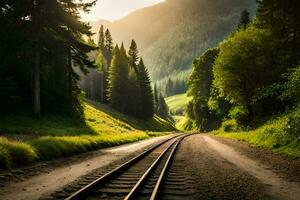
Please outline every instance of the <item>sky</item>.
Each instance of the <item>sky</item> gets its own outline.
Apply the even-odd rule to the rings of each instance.
[[[97,4],[93,7],[90,13],[86,14],[87,13],[82,13],[81,15],[84,21],[96,21],[102,19],[113,21],[121,18],[127,15],[131,12],[138,9],[156,4],[160,2],[163,2],[165,0],[98,0]],[[89,0],[83,0],[89,2],[91,1]]]

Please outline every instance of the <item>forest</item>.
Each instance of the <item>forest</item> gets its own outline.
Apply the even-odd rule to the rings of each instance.
[[[36,116],[44,113],[53,112],[77,116],[82,114],[82,106],[83,96],[109,105],[122,113],[146,120],[153,117],[154,112],[166,115],[165,103],[162,107],[159,103],[162,99],[160,94],[155,94],[155,99],[148,71],[143,61],[139,56],[137,45],[133,39],[127,53],[123,44],[114,44],[109,30],[101,26],[97,45],[91,38],[92,34],[90,24],[80,21],[79,11],[88,11],[95,2],[87,3],[75,3],[71,1],[52,2],[36,1],[34,5],[29,4],[24,1],[17,2],[3,2],[1,6],[2,10],[1,15],[1,58],[0,81],[1,109],[11,112],[22,107],[31,107],[33,112]]]
[[[97,1],[84,2],[69,0],[56,1],[30,0],[12,1],[0,1],[0,147],[0,169],[13,167],[39,161],[68,156],[109,146],[118,145],[152,137],[166,133],[148,133],[148,131],[171,131],[175,130],[169,117],[168,108],[162,95],[152,84],[146,65],[139,54],[136,42],[133,39],[127,51],[123,44],[114,43],[109,30],[101,26],[99,37],[96,42],[92,38],[93,34],[89,23],[82,21],[80,13],[89,11]]]
[[[299,200],[300,193],[300,0],[43,0],[0,0],[0,199],[10,200],[67,199],[147,199],[256,200]]]
[[[217,130],[220,126],[224,132],[240,132],[252,130],[272,124],[280,127],[273,127],[275,137],[281,141],[273,145],[278,146],[288,144],[299,136],[299,116],[300,78],[299,74],[300,48],[300,16],[299,12],[300,2],[292,0],[282,1],[263,0],[258,2],[257,15],[251,21],[248,10],[244,10],[241,14],[240,21],[235,31],[215,48],[209,49],[193,62],[193,70],[188,82],[189,87],[188,94],[192,98],[186,109],[186,113],[194,127],[202,131]]]

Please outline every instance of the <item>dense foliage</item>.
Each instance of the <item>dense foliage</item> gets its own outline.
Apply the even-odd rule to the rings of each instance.
[[[187,104],[186,113],[189,119],[193,121],[194,125],[202,131],[208,130],[214,128],[220,124],[220,117],[222,117],[226,108],[225,103],[221,104],[215,96],[214,91],[212,86],[213,78],[213,64],[215,60],[219,54],[219,49],[216,48],[207,50],[206,52],[193,62],[193,70],[190,77],[188,82],[189,88],[188,95],[193,97],[191,101]],[[214,99],[217,108],[210,104]],[[218,112],[218,111],[222,110],[222,113]]]
[[[38,115],[42,112],[50,111],[78,113],[82,111],[79,100],[79,95],[80,91],[77,85],[78,76],[73,69],[78,66],[82,72],[86,72],[87,67],[94,67],[94,64],[88,58],[87,53],[96,48],[82,40],[84,36],[89,37],[92,35],[89,24],[80,21],[80,11],[87,11],[96,2],[84,3],[72,0],[47,0],[49,1],[37,0],[32,1],[26,0],[18,1],[1,1],[0,6],[0,94],[0,103],[1,109],[6,108],[12,109],[22,105],[32,106],[34,113]]]
[[[139,58],[138,53],[137,46],[134,40],[132,40],[132,43],[128,52],[128,56],[123,44],[120,49],[117,45],[113,52],[113,56],[110,68],[109,67],[108,88],[108,99],[111,106],[116,109],[123,113],[127,114],[143,119],[148,119],[154,116],[154,111],[153,93],[152,89],[149,74],[145,66],[142,58]]]
[[[299,102],[299,66],[297,69],[300,59],[300,14],[299,12],[300,2],[292,0],[280,0],[276,1],[266,0],[258,1],[259,4],[256,18],[249,24],[249,19],[247,11],[243,11],[240,19],[240,23],[237,30],[230,35],[229,38],[219,44],[219,54],[212,59],[207,58],[208,53],[204,54],[198,59],[194,60],[193,72],[190,77],[189,86],[189,93],[194,98],[187,108],[187,113],[190,119],[194,121],[199,129],[209,130],[209,127],[203,128],[203,120],[212,123],[215,119],[209,119],[208,115],[211,115],[211,111],[221,113],[222,118],[230,120],[223,123],[224,129],[236,130],[237,125],[250,126],[255,122],[291,107]],[[211,68],[206,69],[204,64],[198,64],[200,59]]]

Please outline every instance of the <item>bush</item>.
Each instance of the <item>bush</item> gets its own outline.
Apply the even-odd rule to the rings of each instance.
[[[295,137],[300,137],[300,106],[298,106],[295,111],[289,114],[288,119],[288,127],[287,125],[286,131],[290,134]]]
[[[11,159],[12,165],[21,165],[28,164],[36,160],[37,160],[38,157],[34,149],[28,144],[20,142],[10,141],[4,138],[0,138],[0,145],[6,149]]]
[[[9,167],[10,165],[10,156],[8,151],[5,147],[1,145],[0,148],[0,169],[5,169]]]
[[[234,119],[229,119],[231,120],[227,120],[222,123],[222,128],[224,132],[237,132],[238,130],[238,124],[236,120]]]
[[[229,117],[231,117],[231,118],[236,120],[237,122],[242,123],[245,119],[248,114],[248,112],[244,107],[240,106],[234,106],[236,107],[232,107],[229,112]]]

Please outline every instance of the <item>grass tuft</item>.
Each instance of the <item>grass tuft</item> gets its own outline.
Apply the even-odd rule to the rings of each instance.
[[[8,154],[9,152],[9,156],[6,157],[9,158],[10,158],[12,164],[14,165],[27,164],[32,162],[38,159],[38,157],[33,147],[26,143],[22,142],[14,141],[10,141],[5,138],[0,138],[0,146],[7,151]],[[7,161],[3,161],[6,163],[7,163]]]

